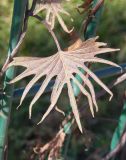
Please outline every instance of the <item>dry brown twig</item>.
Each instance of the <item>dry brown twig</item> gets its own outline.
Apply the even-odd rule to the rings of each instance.
[[[45,158],[47,153],[48,153],[48,159],[50,160],[57,159],[59,157],[61,148],[62,148],[65,138],[66,135],[65,134],[63,131],[64,130],[60,130],[57,134],[50,142],[46,144],[42,147],[38,147],[40,148],[36,147],[34,148],[34,152],[39,155],[39,159],[42,160]]]
[[[71,121],[71,126],[74,122],[74,119],[71,120],[71,115],[70,117],[70,115],[66,117],[61,124],[59,132],[58,132],[54,138],[43,146],[42,147],[38,146],[40,147],[36,147],[33,149],[36,155],[37,154],[39,155],[39,159],[41,160],[45,159],[45,158],[48,153],[48,158],[49,160],[53,160],[59,158],[60,156],[60,152],[65,140],[66,134],[64,131],[64,127],[68,122],[68,121],[72,120]]]

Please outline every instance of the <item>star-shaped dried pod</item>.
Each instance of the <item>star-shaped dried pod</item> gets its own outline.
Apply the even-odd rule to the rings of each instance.
[[[94,110],[93,106],[95,106],[97,112],[98,108],[96,100],[94,88],[91,82],[80,70],[81,67],[90,77],[91,77],[103,88],[110,94],[110,95],[112,99],[113,94],[112,93],[106,85],[84,64],[87,62],[95,62],[102,63],[110,65],[117,67],[121,67],[116,64],[108,60],[96,57],[96,55],[102,54],[102,53],[118,51],[120,49],[117,49],[105,48],[106,44],[101,42],[96,42],[96,41],[98,37],[96,37],[83,42],[79,40],[79,41],[75,42],[75,44],[69,47],[65,52],[60,49],[59,48],[57,53],[49,57],[44,58],[30,57],[18,57],[14,58],[12,62],[10,63],[8,67],[15,66],[21,66],[26,67],[26,70],[11,81],[11,83],[14,83],[22,79],[27,76],[34,75],[33,79],[29,82],[24,91],[20,101],[20,106],[29,91],[32,87],[41,77],[46,76],[45,80],[43,81],[41,86],[39,90],[31,102],[29,108],[29,116],[31,119],[32,108],[35,103],[40,97],[44,92],[47,86],[51,80],[52,78],[56,77],[54,85],[52,91],[51,96],[51,100],[50,98],[51,103],[46,112],[39,123],[41,123],[47,116],[55,106],[62,91],[65,84],[67,85],[69,98],[73,113],[79,128],[82,133],[82,128],[80,120],[79,113],[71,82],[71,79],[77,85],[82,93],[87,97],[92,115],[93,117],[94,115]],[[78,74],[86,85],[88,86],[89,90],[88,92],[81,83],[76,79],[75,74]]]
[[[69,30],[64,22],[64,21],[60,15],[61,14],[63,14],[70,17],[70,15],[61,5],[61,0],[37,0],[35,10],[34,8],[33,15],[34,15],[38,14],[41,10],[42,11],[46,10],[46,20],[47,24],[51,26],[51,29],[54,29],[56,18],[57,18],[60,24],[64,31],[68,33],[72,32],[73,29]]]

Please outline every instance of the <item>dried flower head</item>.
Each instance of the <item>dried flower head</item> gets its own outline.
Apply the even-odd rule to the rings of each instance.
[[[61,26],[65,32],[69,33],[74,29],[69,30],[64,22],[64,21],[60,15],[61,14],[63,14],[67,16],[71,16],[70,15],[61,5],[61,0],[37,0],[37,3],[35,9],[33,13],[35,15],[39,13],[41,11],[47,10],[46,11],[46,22],[49,23],[47,24],[51,26],[51,29],[53,29],[55,25],[56,18],[57,18]]]
[[[68,90],[68,94],[73,113],[79,128],[82,133],[82,128],[79,116],[79,113],[71,82],[71,80],[73,80],[75,84],[79,87],[80,91],[87,97],[92,115],[93,117],[94,115],[94,105],[97,112],[98,108],[96,100],[94,88],[91,82],[80,70],[80,68],[84,69],[84,71],[88,74],[103,88],[110,94],[112,99],[113,94],[112,93],[106,85],[84,64],[87,62],[95,62],[108,64],[114,66],[119,67],[118,65],[108,60],[96,57],[96,55],[102,54],[102,53],[118,51],[118,49],[113,49],[103,47],[107,44],[100,42],[96,42],[96,41],[98,37],[96,37],[83,42],[79,40],[79,41],[75,42],[75,44],[71,46],[65,51],[63,51],[59,48],[57,53],[51,56],[46,58],[28,57],[18,57],[14,58],[12,62],[10,63],[8,67],[15,66],[21,66],[26,67],[26,70],[10,82],[12,83],[16,82],[26,77],[32,75],[34,75],[33,79],[32,79],[26,87],[24,92],[21,98],[20,105],[21,105],[24,99],[29,91],[36,82],[42,77],[46,75],[46,77],[41,86],[39,90],[33,99],[30,104],[29,111],[29,117],[31,118],[32,107],[44,92],[48,84],[51,80],[53,78],[56,76],[55,84],[54,84],[51,96],[51,103],[49,107],[39,123],[43,121],[55,106],[61,93],[64,86],[66,83]],[[81,83],[75,78],[74,74],[78,74],[86,85],[88,86],[89,90],[88,92]]]

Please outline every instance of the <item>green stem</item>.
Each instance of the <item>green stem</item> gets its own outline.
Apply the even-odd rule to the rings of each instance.
[[[101,6],[99,10],[98,8],[98,11],[96,13],[94,18],[92,18],[92,19],[88,26],[85,34],[84,35],[85,39],[86,39],[96,36],[97,28],[98,25],[101,17],[101,15],[103,11],[103,6]],[[99,1],[100,0],[94,0],[93,5],[92,3],[92,7],[95,7],[96,5]]]
[[[96,29],[98,25],[102,11],[103,7],[102,7],[96,12],[95,16],[88,25],[85,35],[84,34],[85,39],[87,39],[95,36],[96,34]],[[65,125],[64,128],[64,132],[67,134],[71,134],[71,122],[67,122],[69,123]],[[74,95],[77,96],[80,94],[80,90],[76,84],[74,82],[73,85]],[[76,74],[76,79],[81,83],[82,83],[82,79],[77,75]],[[94,0],[93,5],[92,3],[92,8],[95,7],[95,6],[99,0]],[[67,139],[66,139],[66,141],[68,140],[70,143],[70,139]],[[66,155],[67,151],[65,148],[65,153]],[[82,72],[84,73],[83,69]],[[68,143],[67,146],[69,145]]]
[[[126,102],[125,100],[122,112],[120,116],[117,128],[116,128],[112,138],[111,145],[110,147],[111,151],[115,149],[119,142],[123,132],[126,126]]]
[[[86,32],[85,34],[84,32],[84,38],[87,39],[92,38],[90,37],[95,37],[96,35],[97,26],[98,26],[100,18],[102,13],[103,7],[102,7],[96,12],[95,16],[88,25]],[[75,96],[78,96],[80,94],[80,90],[78,86],[77,85],[73,83],[73,87]],[[97,4],[99,0],[94,0],[93,5],[92,3],[92,8],[95,7],[96,3]],[[76,79],[80,82],[82,83],[82,78],[81,80],[80,76],[76,75]],[[84,73],[84,72],[82,69],[81,71]]]
[[[6,143],[8,128],[12,103],[13,85],[9,85],[9,83],[8,82],[14,78],[14,68],[11,68],[10,70],[9,68],[5,74],[4,85],[4,89],[5,95],[1,101],[0,103],[1,107],[1,111],[3,112],[4,116],[0,116],[0,160],[3,160],[4,156],[5,149],[6,147]],[[22,30],[26,8],[28,1],[26,0],[25,1],[21,0],[15,0],[14,5],[13,17],[12,22],[11,32],[9,45],[8,56],[10,56],[13,50],[16,46],[20,37]]]

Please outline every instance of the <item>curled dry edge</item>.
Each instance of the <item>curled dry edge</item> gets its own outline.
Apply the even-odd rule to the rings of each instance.
[[[51,79],[55,77],[55,82],[52,90],[50,102],[50,105],[45,113],[39,123],[40,123],[45,119],[55,106],[62,91],[65,84],[67,85],[69,98],[71,107],[78,126],[81,132],[82,132],[82,126],[80,120],[79,112],[77,107],[76,98],[75,98],[72,85],[71,80],[77,85],[82,93],[87,97],[92,115],[94,118],[94,110],[98,111],[98,107],[95,94],[94,87],[90,80],[80,71],[80,67],[82,69],[91,77],[103,88],[110,94],[110,99],[111,99],[113,95],[112,93],[106,85],[84,64],[87,62],[93,63],[97,62],[98,63],[102,63],[110,65],[117,67],[121,67],[120,66],[108,60],[96,57],[97,55],[106,53],[107,52],[112,52],[119,51],[119,49],[108,48],[106,47],[106,43],[98,42],[96,41],[98,37],[94,37],[96,38],[91,38],[83,42],[79,39],[65,51],[61,50],[59,46],[58,49],[57,53],[49,57],[44,58],[32,57],[15,57],[12,62],[8,65],[8,67],[17,66],[21,66],[26,68],[26,70],[11,81],[10,83],[14,83],[28,76],[33,75],[34,75],[33,79],[28,83],[24,91],[20,101],[20,106],[29,91],[32,87],[41,77],[46,76],[45,80],[43,81],[41,86],[40,88],[31,102],[29,108],[29,118],[31,118],[32,111],[32,107],[44,92]],[[89,88],[89,92],[85,88],[75,77],[76,73],[80,76],[84,83]]]

